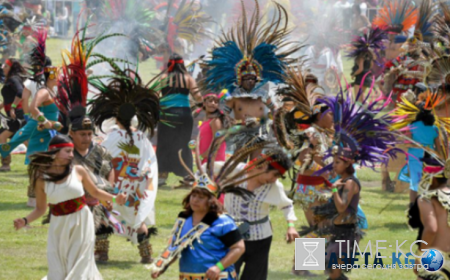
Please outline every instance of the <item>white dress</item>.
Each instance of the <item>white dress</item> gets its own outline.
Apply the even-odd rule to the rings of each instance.
[[[91,280],[103,279],[97,268],[94,255],[95,235],[93,216],[87,205],[80,210],[71,214],[60,216],[51,215],[48,237],[47,256],[49,269],[47,277],[42,279],[55,280],[81,280]],[[77,176],[74,168],[65,182],[58,184],[51,182],[45,182],[45,192],[47,195],[47,202],[50,204],[56,204],[83,196],[84,192],[83,185]]]

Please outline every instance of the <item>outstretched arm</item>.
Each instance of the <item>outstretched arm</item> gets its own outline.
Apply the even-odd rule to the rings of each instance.
[[[46,213],[47,207],[46,195],[44,189],[45,183],[42,179],[38,179],[35,184],[36,184],[35,188],[36,200],[36,208],[28,215],[24,218],[19,218],[14,220],[14,227],[18,230],[30,223],[41,217]]]

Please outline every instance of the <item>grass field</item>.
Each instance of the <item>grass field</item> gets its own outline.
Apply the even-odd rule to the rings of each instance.
[[[0,210],[1,214],[0,225],[0,264],[1,270],[0,279],[39,279],[46,275],[47,267],[46,253],[47,233],[47,226],[43,226],[37,221],[33,223],[31,228],[16,232],[13,227],[13,219],[26,216],[30,209],[25,206],[27,181],[26,169],[23,163],[24,155],[13,155],[13,172],[0,174],[0,188],[2,192],[0,199]],[[408,230],[405,221],[405,211],[408,198],[405,194],[389,194],[381,191],[377,173],[370,170],[360,170],[357,176],[363,180],[363,188],[361,198],[361,205],[366,213],[369,223],[369,229],[366,236],[361,243],[364,249],[368,240],[372,240],[372,248],[375,252],[375,240],[387,240],[387,245],[392,244],[395,248],[395,240],[409,240],[401,249],[408,251],[409,244],[415,239],[415,233]],[[105,279],[149,279],[149,273],[139,262],[138,250],[124,239],[113,236],[111,239],[110,260],[108,264],[98,266]],[[159,234],[152,242],[155,255],[163,250],[177,214],[180,210],[180,202],[187,191],[171,188],[177,181],[175,177],[170,177],[169,186],[159,189],[156,204]],[[284,239],[286,224],[280,210],[272,209],[271,219],[274,230],[274,238],[270,255],[269,279],[298,279],[290,274],[294,252],[294,246],[286,243]],[[383,279],[390,278],[398,280],[403,279],[409,279],[413,277],[412,270],[354,270],[350,275],[352,279]],[[178,270],[175,263],[160,279],[176,279]],[[299,219],[296,224],[300,226],[305,224],[305,220],[301,211],[297,209],[296,213]],[[390,248],[382,251],[384,256],[390,256],[394,249]],[[382,214],[378,213],[392,199],[390,206]],[[322,274],[321,276],[314,279],[326,279]],[[369,258],[369,263],[374,261]],[[285,181],[286,186],[290,185]]]
[[[46,275],[48,267],[46,256],[47,232],[47,226],[41,226],[38,221],[34,222],[31,228],[17,232],[13,229],[13,220],[28,214],[31,210],[25,206],[27,198],[26,189],[28,183],[23,155],[13,155],[12,173],[0,173],[0,188],[2,192],[0,199],[0,267],[2,271],[0,279],[39,279]],[[372,248],[375,252],[375,240],[386,240],[385,247],[389,248],[383,251],[383,256],[390,256],[393,251],[388,244],[395,246],[395,241],[409,240],[402,248],[407,252],[409,245],[415,238],[417,234],[408,230],[405,221],[405,211],[408,200],[407,194],[390,194],[382,192],[379,179],[380,175],[370,170],[360,170],[357,175],[363,182],[362,186],[361,205],[366,213],[369,223],[369,229],[361,244],[364,249],[368,240],[372,240]],[[108,264],[98,266],[105,279],[150,279],[149,273],[139,262],[138,250],[124,239],[113,236],[111,239],[110,260]],[[156,203],[157,215],[156,219],[159,233],[152,241],[155,256],[165,247],[166,241],[177,215],[181,208],[180,203],[187,190],[173,190],[172,186],[176,184],[177,178],[169,177],[169,186],[159,189]],[[273,209],[271,219],[274,230],[274,237],[270,256],[269,279],[300,279],[290,275],[294,251],[294,246],[285,242],[284,238],[286,224],[280,210]],[[411,270],[355,270],[349,275],[353,279],[410,279],[414,277]],[[60,49],[69,47],[70,41],[64,40],[50,39],[47,46],[48,54],[52,59],[54,65],[61,65]],[[140,65],[140,70],[144,81],[148,81],[152,75],[152,71],[155,67],[153,62],[150,60]],[[160,279],[177,279],[178,268],[175,263]],[[301,211],[297,209],[298,227],[305,224],[305,220]],[[380,210],[385,207],[388,202],[392,202],[388,208],[380,214]],[[345,62],[345,70],[351,68],[351,62]],[[326,279],[321,272],[316,279]],[[291,184],[285,183],[286,189]],[[386,263],[391,264],[388,257]],[[369,258],[370,264],[374,260]]]

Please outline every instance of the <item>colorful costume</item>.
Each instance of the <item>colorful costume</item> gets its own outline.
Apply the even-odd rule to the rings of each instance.
[[[410,189],[417,192],[420,181],[422,177],[422,164],[420,160],[424,155],[425,149],[432,150],[439,147],[435,147],[435,139],[442,139],[442,135],[450,131],[450,127],[448,123],[449,119],[440,117],[435,113],[434,108],[443,101],[443,97],[427,92],[424,95],[426,99],[424,104],[416,104],[421,102],[413,95],[408,101],[408,94],[401,97],[402,103],[399,103],[396,110],[392,114],[395,119],[395,123],[392,130],[400,130],[406,128],[411,131],[412,138],[412,142],[419,146],[408,148],[407,166],[405,165],[399,175],[399,180],[410,183]],[[434,116],[436,122],[432,125],[427,125],[422,121],[416,121],[417,116],[423,110],[427,110]],[[441,127],[444,131],[439,131]]]
[[[408,225],[413,229],[418,229],[418,233],[417,240],[424,240],[422,235],[425,229],[421,219],[420,209],[418,204],[418,200],[421,199],[429,202],[433,199],[437,201],[440,205],[443,208],[447,211],[447,215],[450,215],[450,193],[439,188],[437,189],[430,190],[433,178],[450,178],[449,167],[449,161],[444,159],[448,154],[448,146],[446,146],[443,157],[430,156],[430,154],[426,154],[423,158],[420,159],[424,166],[423,176],[420,183],[420,194],[408,211]],[[418,275],[421,279],[430,280],[446,280],[450,279],[450,252],[446,252],[439,250],[443,257],[443,265],[439,270],[434,272],[426,270],[425,268],[419,269]],[[423,256],[423,251],[418,251],[414,254],[418,256]],[[446,225],[450,227],[450,219]],[[440,238],[444,238],[441,235]]]
[[[335,131],[334,140],[335,145],[332,150],[331,154],[338,157],[347,162],[358,163],[362,166],[374,168],[376,164],[385,163],[398,152],[393,147],[395,144],[395,137],[389,133],[389,128],[392,123],[392,117],[388,116],[376,117],[385,105],[380,103],[380,99],[368,103],[371,94],[364,98],[363,104],[369,104],[363,108],[358,108],[350,91],[344,95],[341,91],[334,102],[327,102],[327,104],[332,111],[335,119],[334,124]],[[341,181],[353,180],[358,186],[358,193],[354,194],[346,210],[349,216],[341,217],[342,213],[338,212],[333,198],[327,203],[319,206],[313,207],[316,222],[324,225],[320,227],[314,226],[309,230],[305,230],[303,234],[310,232],[312,228],[321,236],[330,236],[330,241],[327,245],[327,258],[328,260],[334,252],[339,259],[340,246],[337,240],[347,240],[353,249],[354,242],[358,242],[362,235],[360,228],[360,217],[358,214],[358,205],[361,187],[358,179],[352,173],[350,176]],[[361,97],[362,91],[360,91],[355,98],[357,100]],[[343,188],[338,191],[338,196],[342,196]],[[367,133],[376,133],[377,137],[372,137]],[[332,166],[326,166],[321,170],[329,170]],[[348,252],[343,250],[349,257],[352,251]],[[341,216],[340,222],[336,219]],[[345,242],[342,246],[348,245]]]
[[[371,29],[368,33],[361,36],[359,36],[352,41],[352,48],[347,57],[354,58],[354,65],[352,69],[352,76],[355,76],[355,80],[353,84],[358,86],[371,87],[373,78],[372,79],[373,74],[369,73],[372,67],[372,62],[375,62],[381,57],[379,52],[384,49],[383,40],[388,39],[385,33],[382,29],[377,28]],[[363,59],[363,70],[359,74],[355,75],[359,68],[356,62],[360,59]]]
[[[149,242],[150,235],[155,233],[155,228],[150,228],[147,234],[137,232],[143,226],[155,225],[155,210],[154,206],[158,184],[158,167],[156,158],[153,148],[145,132],[148,128],[152,133],[159,119],[159,101],[154,87],[148,88],[143,87],[139,76],[130,70],[116,72],[121,78],[114,78],[107,86],[100,81],[91,82],[100,93],[94,100],[90,101],[91,108],[90,115],[97,127],[101,127],[104,121],[114,117],[123,125],[125,129],[115,129],[108,134],[102,144],[112,156],[112,163],[115,173],[114,193],[126,193],[128,201],[125,205],[114,207],[121,215],[112,214],[123,225],[123,232],[115,229],[115,233],[129,239],[134,244],[139,243],[139,248],[143,263],[151,263],[152,248]],[[137,131],[132,131],[131,120],[136,115],[138,122]],[[130,76],[135,78],[122,78]]]
[[[180,279],[205,279],[205,274],[208,269],[213,266],[227,254],[229,247],[242,239],[240,232],[231,218],[226,216],[218,216],[209,212],[202,221],[193,228],[192,223],[192,218],[182,212],[175,224],[168,246],[149,268],[152,273],[164,272],[175,259],[181,255],[180,266]],[[207,157],[207,161],[203,166],[201,163],[198,144],[196,148],[196,155],[195,160],[198,170],[198,174],[193,174],[183,161],[180,154],[180,160],[192,177],[196,178],[192,188],[204,188],[217,197],[222,193],[232,192],[240,196],[250,197],[251,193],[245,189],[237,186],[249,179],[243,175],[266,160],[260,159],[248,164],[245,168],[237,170],[235,168],[243,158],[248,157],[254,150],[266,147],[268,143],[262,143],[254,147],[240,149],[225,162],[216,162],[215,156],[218,150],[227,137],[238,132],[236,128],[228,129],[216,134]],[[236,279],[236,273],[232,264],[222,272],[219,279]]]
[[[58,108],[53,101],[45,105],[43,104],[38,108],[41,113],[41,116],[35,116],[35,118],[29,120],[25,126],[21,128],[7,144],[0,144],[0,152],[3,158],[7,156],[19,145],[28,140],[29,141],[26,155],[25,164],[29,164],[29,156],[35,152],[46,151],[51,138],[56,134],[56,130],[50,130],[39,127],[43,120],[47,120],[53,123],[58,122]],[[34,72],[35,79],[41,82],[44,71],[44,67],[46,58],[45,53],[45,43],[47,36],[46,30],[40,30],[37,34],[38,42],[32,53],[32,64]],[[48,90],[53,99],[57,97],[49,88]]]
[[[287,19],[287,12],[281,4],[276,3],[277,10],[270,23],[263,23],[259,9],[255,10],[251,17],[250,23],[247,25],[247,11],[243,5],[243,17],[239,24],[221,37],[212,51],[210,60],[204,61],[208,68],[205,80],[199,84],[204,91],[220,92],[225,87],[230,94],[226,99],[228,101],[241,98],[248,100],[260,100],[273,110],[273,104],[268,101],[268,81],[277,84],[282,82],[282,77],[286,68],[295,60],[288,57],[300,49],[300,47],[287,40],[290,31],[286,25],[279,24],[282,20]],[[259,135],[262,141],[268,135],[265,126],[256,125],[243,133],[236,135],[234,142],[237,147],[241,147],[253,140]],[[244,89],[243,80],[247,77],[255,78],[256,82],[252,89]],[[223,111],[228,114],[237,109],[226,106]],[[247,120],[240,120],[243,126]],[[247,116],[251,118],[255,116]]]

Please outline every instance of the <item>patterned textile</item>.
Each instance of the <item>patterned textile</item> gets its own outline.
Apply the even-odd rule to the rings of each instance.
[[[86,205],[86,201],[85,196],[82,196],[77,198],[69,200],[56,204],[49,204],[50,209],[50,213],[55,216],[62,216],[71,214],[79,211]]]

